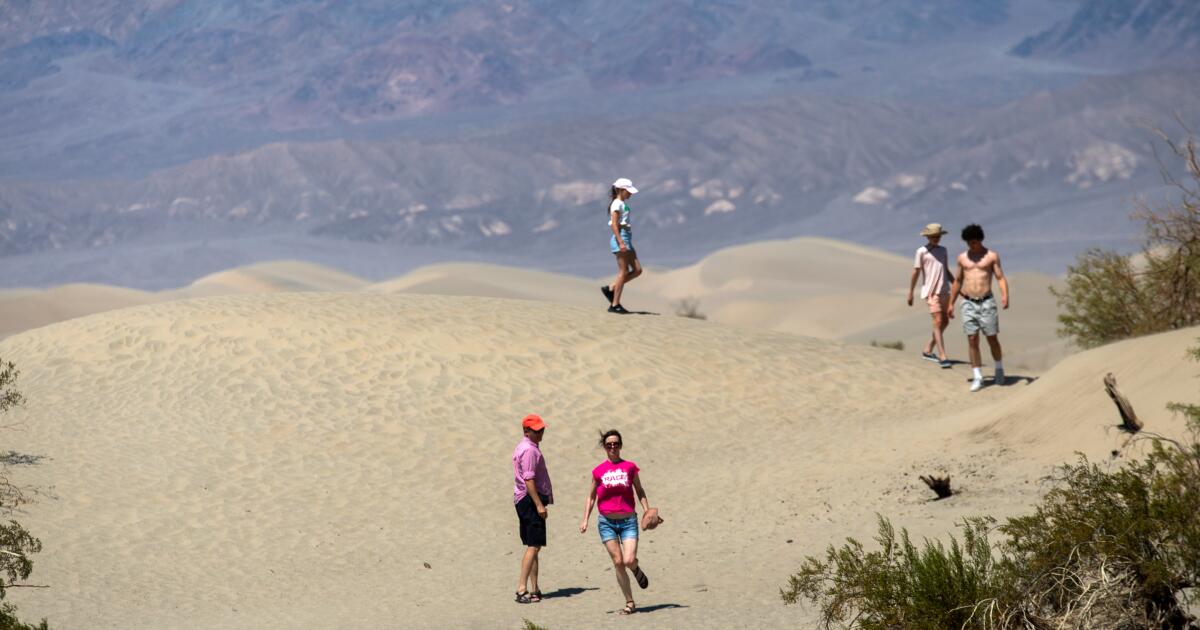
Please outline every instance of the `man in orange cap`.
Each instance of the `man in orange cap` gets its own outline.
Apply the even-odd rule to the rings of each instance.
[[[546,545],[546,529],[547,505],[553,503],[552,485],[545,461],[539,446],[545,432],[545,424],[539,416],[531,414],[522,419],[523,438],[514,451],[512,458],[514,474],[514,503],[519,521],[520,538],[526,549],[521,562],[519,581],[515,601],[522,604],[542,601],[542,595],[538,582],[538,555],[542,547]]]

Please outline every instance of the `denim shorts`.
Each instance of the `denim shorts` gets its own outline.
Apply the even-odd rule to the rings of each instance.
[[[633,252],[631,231],[625,229],[621,229],[620,232],[622,240],[628,250]],[[610,238],[610,249],[611,253],[616,254],[620,252],[620,248],[618,244],[616,235],[612,235]]]
[[[598,516],[598,524],[597,528],[602,542],[606,542],[610,540],[618,540],[623,541],[638,538],[638,521],[636,515],[631,516],[623,519],[610,519],[601,514]]]

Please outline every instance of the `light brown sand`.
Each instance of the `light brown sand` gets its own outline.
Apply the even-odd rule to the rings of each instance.
[[[85,284],[69,284],[47,289],[16,289],[0,290],[0,338],[55,322],[100,312],[158,301],[158,297],[152,293],[103,285]]]
[[[0,340],[0,357],[18,363],[29,405],[11,414],[10,448],[47,459],[10,471],[19,481],[48,489],[19,519],[46,544],[36,560],[34,579],[53,588],[10,592],[25,618],[47,617],[60,628],[519,628],[523,617],[555,629],[607,627],[614,623],[650,628],[807,627],[811,613],[779,603],[778,589],[802,559],[849,534],[869,540],[877,512],[921,535],[941,535],[960,517],[984,512],[1003,517],[1026,509],[1039,491],[1037,480],[1079,444],[1102,452],[1115,417],[1098,381],[1110,369],[1152,427],[1167,422],[1159,402],[1195,394],[1199,369],[1182,356],[1200,328],[1134,341],[1075,356],[1037,381],[967,393],[964,369],[944,371],[899,352],[671,317],[615,317],[596,309],[533,301],[355,292],[241,295],[152,304],[63,322]],[[641,465],[646,488],[668,523],[643,537],[641,557],[653,585],[636,596],[645,613],[618,620],[621,598],[594,529],[577,533],[589,470],[603,457],[593,443],[598,428],[622,429],[628,457]],[[540,412],[550,425],[543,446],[557,488],[542,565],[542,589],[560,595],[527,607],[512,603],[520,549],[511,501],[510,452],[519,438],[519,417]],[[931,504],[915,475],[947,470],[964,494]],[[1069,391],[1070,412],[1057,401]]]
[[[349,291],[366,287],[370,283],[352,275],[311,263],[285,260],[254,264],[205,276],[185,287],[158,292],[150,292],[98,284],[70,284],[44,289],[14,289],[0,290],[0,338],[68,319],[126,307],[180,299],[233,294],[319,291]]]
[[[931,319],[921,301],[909,308],[904,301],[912,259],[857,245],[828,239],[806,237],[753,243],[720,250],[691,266],[673,270],[648,269],[644,276],[627,286],[623,302],[629,309],[674,315],[683,299],[698,300],[699,311],[711,321],[728,325],[785,332],[859,344],[903,342],[909,353],[917,354],[929,337]],[[611,275],[593,279],[496,265],[461,263],[432,265],[375,285],[342,272],[299,261],[276,261],[215,273],[181,289],[152,293],[93,286],[82,292],[76,285],[43,291],[0,291],[0,337],[70,318],[120,307],[174,299],[220,295],[290,291],[355,291],[489,297],[550,301],[590,308],[606,308],[599,287],[612,281]],[[1061,281],[1041,274],[1012,274],[1013,308],[1001,314],[1001,339],[1009,368],[1040,374],[1072,350],[1055,335],[1057,307],[1047,288]],[[957,320],[947,329],[947,351],[952,359],[966,361],[967,345]]]

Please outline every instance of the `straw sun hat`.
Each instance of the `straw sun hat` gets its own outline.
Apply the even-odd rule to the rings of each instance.
[[[940,223],[931,223],[921,230],[920,235],[923,236],[927,236],[944,235],[948,233],[942,226]]]

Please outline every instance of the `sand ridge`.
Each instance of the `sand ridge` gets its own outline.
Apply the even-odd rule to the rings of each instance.
[[[698,311],[713,322],[734,326],[777,331],[861,344],[902,341],[910,352],[918,350],[929,337],[929,317],[922,303],[909,307],[903,303],[912,262],[909,258],[854,244],[829,239],[802,237],[792,239],[763,241],[722,249],[687,267],[669,270],[648,266],[645,274],[627,287],[623,301],[630,309],[674,315],[682,299],[698,300]],[[528,269],[476,263],[433,264],[383,282],[372,283],[329,268],[296,261],[276,261],[212,274],[178,290],[140,294],[137,300],[110,297],[104,299],[69,296],[30,298],[28,293],[0,293],[0,336],[75,316],[148,302],[215,295],[289,291],[357,291],[532,299],[604,309],[600,286],[612,282],[612,275],[592,279]],[[1001,314],[1001,338],[1011,367],[1041,372],[1072,351],[1055,333],[1057,307],[1047,287],[1060,285],[1061,280],[1040,274],[1012,274],[1013,308]],[[958,360],[966,359],[966,342],[956,321],[947,332],[948,353]],[[5,319],[5,312],[21,314]]]

